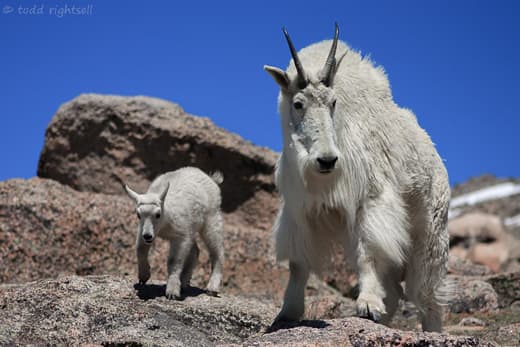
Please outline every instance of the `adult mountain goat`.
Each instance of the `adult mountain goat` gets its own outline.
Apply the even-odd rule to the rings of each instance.
[[[274,227],[278,260],[289,260],[290,276],[282,308],[275,322],[300,319],[304,312],[304,290],[310,271],[318,273],[325,265],[335,244],[343,245],[349,261],[354,265],[359,275],[360,294],[357,300],[357,315],[386,323],[391,319],[403,294],[400,282],[405,281],[406,297],[419,307],[423,330],[440,331],[442,327],[442,300],[445,293],[443,284],[447,268],[448,249],[447,216],[450,194],[447,172],[432,142],[411,111],[398,107],[393,101],[388,81],[382,68],[378,68],[342,42],[338,42],[339,30],[337,24],[334,39],[312,44],[297,53],[288,34],[284,32],[293,59],[286,71],[270,66],[264,67],[280,87],[278,104],[283,134],[283,152],[279,158],[275,178],[283,201]]]

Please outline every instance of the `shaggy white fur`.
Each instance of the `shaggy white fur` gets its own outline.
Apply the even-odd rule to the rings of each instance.
[[[281,87],[278,102],[283,134],[283,151],[277,164],[276,183],[283,199],[274,228],[278,260],[289,260],[290,277],[282,309],[276,320],[298,320],[304,313],[304,289],[310,270],[319,273],[326,265],[334,244],[342,244],[350,261],[359,272],[360,294],[357,300],[358,314],[376,321],[389,322],[403,293],[400,281],[405,280],[407,298],[415,303],[420,310],[423,330],[440,331],[442,326],[441,300],[445,292],[444,280],[447,269],[449,240],[446,226],[450,194],[447,172],[432,142],[411,111],[398,107],[393,101],[388,81],[383,69],[374,65],[342,42],[338,43],[330,79],[324,78],[327,73],[324,65],[333,44],[332,39],[308,46],[297,53],[304,71],[301,77],[297,72],[293,59],[286,71],[270,66],[263,67]]]
[[[137,246],[138,278],[141,283],[146,283],[150,277],[150,267],[147,255],[156,236],[170,241],[170,250],[167,262],[168,276],[166,291],[166,296],[171,299],[180,297],[182,288],[186,288],[190,282],[193,270],[197,264],[199,252],[196,242],[196,233],[200,234],[209,251],[212,268],[212,272],[206,289],[211,293],[218,293],[220,288],[224,253],[222,238],[222,231],[223,225],[220,211],[221,199],[221,192],[218,186],[223,180],[222,175],[218,172],[210,177],[200,170],[193,167],[185,167],[172,172],[165,173],[154,180],[145,194],[138,194],[125,185],[126,192],[137,204],[136,212],[139,219],[139,225],[137,233]]]

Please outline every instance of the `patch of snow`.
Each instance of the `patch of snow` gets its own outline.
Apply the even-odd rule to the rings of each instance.
[[[499,199],[518,194],[520,194],[520,184],[515,184],[511,182],[504,183],[482,189],[466,194],[462,195],[451,200],[450,207],[454,208],[466,205],[472,205],[486,201]]]
[[[504,224],[507,226],[511,226],[515,227],[520,226],[520,215],[515,215],[517,216],[507,218],[504,220]]]
[[[448,219],[450,219],[458,217],[461,213],[462,212],[461,209],[449,209],[448,212]]]

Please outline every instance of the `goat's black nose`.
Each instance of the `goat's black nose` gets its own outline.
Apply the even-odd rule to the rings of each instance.
[[[321,157],[317,158],[317,161],[319,165],[320,170],[327,171],[329,171],[333,169],[338,159],[338,157],[337,156],[331,157],[333,156],[329,157]]]
[[[153,236],[149,234],[143,234],[143,239],[146,241],[151,241],[153,238]]]

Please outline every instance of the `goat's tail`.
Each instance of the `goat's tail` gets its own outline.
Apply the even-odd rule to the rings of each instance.
[[[223,175],[220,171],[216,171],[212,173],[211,176],[210,176],[213,181],[219,185],[223,183],[224,179]]]

